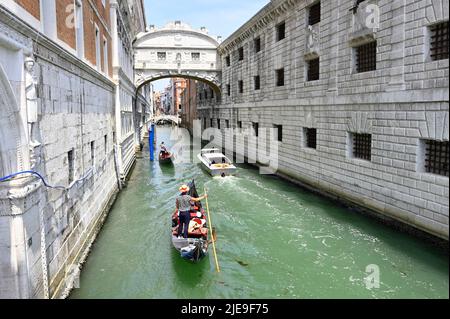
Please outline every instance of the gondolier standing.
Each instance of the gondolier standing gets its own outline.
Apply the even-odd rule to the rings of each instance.
[[[179,219],[180,221],[178,231],[178,237],[180,237],[182,233],[184,238],[188,238],[188,231],[190,220],[191,201],[198,202],[206,198],[207,198],[207,193],[199,198],[191,197],[188,193],[190,189],[187,185],[183,185],[179,189],[181,193],[176,199],[176,207],[179,212]]]

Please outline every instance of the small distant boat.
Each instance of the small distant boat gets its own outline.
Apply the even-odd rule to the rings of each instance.
[[[207,217],[200,201],[195,203],[191,203],[191,218],[188,231],[188,238],[178,238],[179,217],[177,210],[172,216],[172,243],[175,249],[180,252],[182,258],[193,262],[197,262],[204,258],[208,254],[209,238],[211,236],[215,238],[214,231],[210,234],[209,230],[207,227]],[[195,185],[195,181],[192,181],[189,185],[189,195],[195,198],[199,198]]]
[[[159,157],[159,161],[161,164],[172,163],[173,159],[174,158],[173,153],[169,152],[163,153],[164,152],[160,152]]]
[[[202,168],[207,171],[210,175],[215,176],[222,176],[222,177],[234,175],[237,171],[237,167],[233,164],[229,158],[222,154],[220,150],[216,148],[212,148],[210,149],[202,149],[200,154],[197,156],[201,163]]]

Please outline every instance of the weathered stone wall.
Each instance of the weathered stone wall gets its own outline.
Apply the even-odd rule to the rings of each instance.
[[[283,140],[277,143],[279,151],[278,172],[320,190],[396,219],[440,237],[448,239],[449,195],[449,180],[446,176],[424,173],[422,139],[449,141],[448,86],[448,60],[431,61],[429,54],[429,24],[448,20],[448,1],[364,1],[353,15],[354,0],[329,1],[321,0],[321,21],[308,29],[308,7],[317,1],[273,1],[218,47],[222,58],[222,101],[219,105],[211,98],[199,102],[199,118],[209,126],[212,118],[213,126],[217,128],[217,119],[221,119],[221,128],[224,132],[226,119],[234,129],[240,120],[246,133],[236,135],[236,144],[240,144],[240,135],[252,135],[251,122],[258,123],[260,128],[273,128],[274,123],[283,127]],[[377,40],[377,66],[375,71],[356,73],[354,47],[369,40]],[[348,133],[367,133],[372,135],[371,161],[352,158]],[[360,25],[358,18],[370,3],[377,5],[381,13],[379,27],[373,30]],[[320,57],[320,80],[306,81],[307,61],[312,57]],[[305,146],[304,128],[317,128],[317,150]],[[286,22],[286,38],[276,42],[276,25]],[[285,84],[279,88],[276,84],[276,69],[285,69]],[[253,78],[258,74],[261,79],[261,90],[254,90]],[[261,52],[254,52],[254,40],[261,36]],[[237,50],[244,47],[244,60],[239,62]],[[238,83],[241,79],[244,83],[244,92],[239,94]],[[226,56],[231,56],[231,66],[226,65]],[[227,85],[231,86],[231,95],[227,95]]]

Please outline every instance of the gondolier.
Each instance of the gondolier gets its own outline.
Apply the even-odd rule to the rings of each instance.
[[[176,199],[176,207],[179,213],[179,217],[180,221],[178,231],[178,237],[180,237],[183,233],[183,237],[186,238],[188,237],[188,230],[190,221],[191,201],[195,202],[199,202],[207,197],[207,194],[204,195],[198,198],[193,197],[187,194],[190,189],[188,185],[184,185],[179,188],[181,193]]]

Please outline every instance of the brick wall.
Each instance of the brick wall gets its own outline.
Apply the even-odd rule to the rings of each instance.
[[[74,21],[74,0],[57,0],[56,3],[57,32],[58,38],[74,49],[76,49],[76,31]]]
[[[37,19],[40,20],[40,0],[13,0],[21,6],[28,12],[32,15]]]

